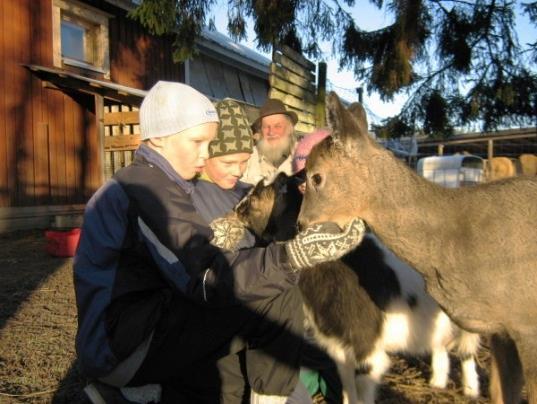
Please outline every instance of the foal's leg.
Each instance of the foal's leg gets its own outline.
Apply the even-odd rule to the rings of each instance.
[[[431,361],[432,373],[429,382],[431,386],[438,388],[445,388],[448,381],[450,366],[450,361],[447,346],[448,342],[452,337],[454,326],[450,319],[444,312],[439,310],[433,321],[428,327],[432,332],[430,344],[431,350]]]
[[[461,356],[461,363],[463,379],[463,386],[464,394],[470,397],[477,398],[479,395],[479,378],[476,367],[475,359],[474,355],[468,354],[465,356]]]
[[[477,372],[475,360],[480,346],[480,335],[461,330],[458,338],[457,347],[457,352],[461,361],[462,373],[463,378],[462,382],[465,395],[472,397],[479,397],[479,377]]]
[[[431,360],[432,374],[429,382],[431,386],[438,388],[445,388],[447,384],[448,380],[449,373],[450,367],[450,361],[448,353],[445,347],[444,346],[440,347],[435,347],[431,354]]]
[[[388,354],[384,351],[379,349],[371,354],[365,361],[369,368],[366,373],[359,374],[356,376],[356,380],[358,392],[359,402],[366,404],[374,404],[375,402],[377,387],[381,382],[383,376],[390,367],[391,362]]]
[[[340,345],[334,345],[326,347],[328,352],[336,364],[342,386],[342,392],[343,404],[355,404],[359,403],[357,395],[357,392],[355,380],[355,364],[354,353],[352,349],[346,349]]]
[[[524,381],[521,364],[516,346],[513,340],[507,334],[493,334],[490,339],[491,356],[490,389],[491,402],[494,404],[519,404],[520,400],[520,395]]]

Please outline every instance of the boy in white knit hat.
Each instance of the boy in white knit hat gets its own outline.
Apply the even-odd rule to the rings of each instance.
[[[209,144],[217,134],[219,120],[213,104],[195,89],[180,83],[158,82],[147,94],[140,109],[141,144],[131,165],[119,171],[93,195],[86,207],[80,243],[74,262],[74,280],[78,313],[77,353],[80,371],[93,381],[84,391],[93,403],[149,401],[196,403],[241,403],[244,398],[226,394],[228,373],[220,371],[222,361],[249,346],[258,348],[273,363],[274,344],[290,344],[301,336],[301,330],[294,333],[292,325],[278,324],[279,317],[272,318],[274,301],[291,306],[295,299],[293,291],[300,269],[320,262],[338,258],[360,242],[364,231],[362,222],[354,221],[342,231],[329,223],[307,229],[290,242],[234,252],[224,251],[211,244],[214,233],[193,206],[191,196],[194,191],[192,179],[204,169]],[[294,386],[287,381],[268,386],[260,379],[256,390],[272,402],[283,402]],[[123,387],[152,384],[163,385],[162,397],[131,397],[132,390]],[[298,363],[279,356],[279,361],[289,369],[289,378],[296,378]],[[228,228],[240,228],[238,223],[231,221],[222,224]],[[330,250],[336,253],[327,257],[321,252]],[[320,237],[308,237],[314,232]]]

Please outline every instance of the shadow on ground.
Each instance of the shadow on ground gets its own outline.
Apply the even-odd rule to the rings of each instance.
[[[75,360],[74,341],[76,330],[76,312],[72,278],[72,260],[49,257],[45,252],[45,239],[42,231],[11,233],[0,237],[0,403],[82,403],[81,390],[85,382],[78,372]],[[394,357],[391,371],[387,374],[379,391],[378,404],[443,403],[485,403],[489,401],[486,396],[476,400],[469,400],[463,396],[460,384],[460,367],[454,366],[448,388],[444,390],[431,389],[427,383],[430,371],[428,358],[418,359]],[[479,370],[484,392],[489,381],[485,368],[488,361],[488,352],[485,348],[479,361],[482,366]]]

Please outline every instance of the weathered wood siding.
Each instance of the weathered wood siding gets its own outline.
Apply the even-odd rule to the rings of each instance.
[[[103,174],[102,150],[100,150],[98,117],[103,113],[95,114],[95,96],[75,91],[62,91],[54,88],[36,77],[22,64],[32,64],[53,67],[52,20],[52,0],[1,0],[0,5],[0,112],[0,208],[75,204],[84,203],[102,182]],[[184,81],[184,72],[182,66],[171,62],[172,42],[170,38],[155,38],[145,33],[141,27],[126,17],[126,12],[103,1],[89,0],[85,2],[114,15],[109,21],[111,80],[119,84],[147,90],[158,79]],[[70,71],[83,72],[73,67],[68,67]]]
[[[52,65],[52,12],[51,1],[7,0],[0,2],[0,84],[2,90],[0,98],[0,207],[75,203],[84,201],[99,184],[99,155],[95,147],[97,140],[93,97],[87,95],[75,96],[44,87],[42,82],[21,65],[31,63],[45,65]]]
[[[273,55],[273,62],[271,63],[269,80],[270,86],[269,97],[281,100],[286,106],[288,110],[294,111],[297,115],[298,121],[295,127],[296,131],[300,133],[307,133],[315,130],[316,120],[316,110],[317,100],[316,87],[315,64],[305,58],[287,46],[283,46],[274,50]]]

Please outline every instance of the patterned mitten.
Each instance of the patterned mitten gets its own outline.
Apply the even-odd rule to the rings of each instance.
[[[236,250],[238,245],[245,233],[245,226],[238,220],[236,216],[228,215],[228,216],[216,219],[211,222],[210,226],[213,231],[214,236],[210,243],[222,249],[233,251]]]
[[[292,266],[298,270],[304,268],[310,267],[323,262],[335,260],[341,257],[359,245],[362,240],[366,230],[365,223],[360,219],[354,219],[342,230],[334,222],[327,222],[319,223],[307,228],[301,232],[292,240],[286,243],[286,249]]]

